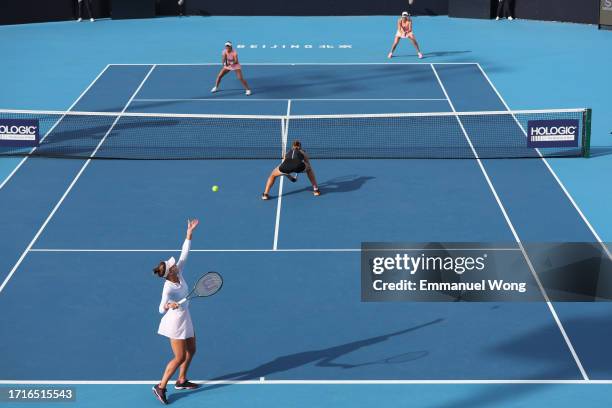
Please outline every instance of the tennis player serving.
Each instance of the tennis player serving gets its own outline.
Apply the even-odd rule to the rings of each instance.
[[[196,351],[196,340],[192,321],[189,310],[189,302],[177,303],[188,295],[189,291],[188,285],[183,276],[183,272],[190,248],[192,236],[199,223],[197,219],[187,220],[187,231],[178,262],[172,257],[166,261],[162,261],[153,269],[153,273],[165,280],[163,288],[159,311],[163,315],[157,333],[169,338],[174,357],[166,366],[161,382],[153,387],[153,393],[162,403],[167,404],[166,391],[167,384],[178,368],[179,375],[175,385],[175,389],[193,389],[199,386],[187,380],[187,370]]]
[[[251,95],[251,91],[246,81],[243,77],[241,66],[239,62],[237,52],[233,48],[233,44],[229,41],[225,43],[225,48],[222,53],[222,67],[216,79],[215,86],[211,90],[212,94],[213,93],[217,92],[220,85],[221,80],[225,75],[231,71],[235,72],[237,77],[243,85],[245,89],[245,93],[247,96]]]
[[[261,199],[265,200],[269,200],[269,193],[277,177],[282,176],[287,176],[291,182],[296,182],[298,178],[290,173],[301,173],[305,171],[313,187],[313,194],[318,197],[320,194],[314,173],[308,156],[304,150],[302,150],[301,142],[298,140],[294,140],[292,144],[292,148],[285,154],[282,163],[272,171],[266,183],[265,189]]]
[[[412,43],[416,49],[419,60],[423,58],[423,55],[420,49],[417,41],[413,31],[413,25],[410,14],[406,11],[404,11],[401,16],[398,20],[397,25],[397,30],[391,50],[389,54],[388,53],[388,58],[392,58],[395,50],[400,41],[400,39],[404,39],[408,38]]]

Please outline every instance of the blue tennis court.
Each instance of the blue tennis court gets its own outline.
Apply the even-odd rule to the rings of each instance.
[[[252,398],[256,405],[272,398],[291,404],[274,390],[246,389],[238,384],[286,384],[307,404],[321,403],[308,388],[346,382],[360,403],[375,403],[359,383],[379,383],[377,392],[404,399],[406,390],[391,389],[393,383],[454,383],[483,381],[515,384],[499,390],[453,389],[459,403],[502,400],[512,395],[539,393],[541,384],[612,380],[611,352],[608,344],[610,307],[606,305],[547,302],[365,303],[360,300],[359,264],[361,242],[503,242],[518,249],[524,242],[602,242],[599,236],[546,159],[506,160],[479,158],[478,141],[489,137],[490,127],[450,116],[448,133],[457,136],[456,144],[473,155],[473,159],[312,159],[323,196],[314,197],[305,175],[295,185],[282,178],[274,185],[269,202],[260,199],[266,177],[279,160],[113,160],[26,158],[0,187],[0,224],[7,239],[0,240],[0,310],[0,327],[11,327],[0,336],[3,381],[10,383],[84,383],[79,392],[93,401],[105,401],[98,384],[123,384],[121,403],[140,406],[157,404],[134,395],[146,394],[159,377],[163,362],[154,357],[167,348],[167,340],[157,335],[160,282],[149,275],[159,260],[179,253],[187,217],[200,217],[201,225],[195,235],[186,274],[190,283],[206,270],[221,270],[226,281],[222,295],[191,303],[200,348],[190,370],[193,380],[213,382],[197,391],[170,396],[177,404],[228,402],[227,390],[233,389],[233,398]],[[477,62],[413,63],[242,63],[254,94],[248,98],[234,76],[226,77],[219,93],[210,94],[210,79],[216,75],[219,64],[108,64],[69,108],[73,111],[245,116],[322,115],[497,111],[511,111],[484,68]],[[121,116],[106,116],[96,121],[84,151],[86,157],[104,151],[106,142],[132,130]],[[306,141],[320,130],[287,122],[286,138]],[[218,125],[220,135],[249,133],[247,121],[243,127]],[[71,124],[71,116],[60,116],[47,137]],[[505,124],[514,137],[525,138],[518,120]],[[383,364],[381,360],[398,355],[411,356],[402,364]],[[144,139],[156,129],[138,128]],[[278,126],[279,153],[283,128]],[[426,396],[432,391],[411,389]]]

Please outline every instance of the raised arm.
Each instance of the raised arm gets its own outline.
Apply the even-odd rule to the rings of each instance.
[[[180,271],[183,267],[187,259],[190,249],[193,232],[197,227],[199,223],[199,219],[187,220],[187,230],[185,240],[182,246],[181,253],[177,266]]]

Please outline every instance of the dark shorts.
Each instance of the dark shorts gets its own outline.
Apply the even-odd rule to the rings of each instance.
[[[296,173],[300,173],[304,171],[306,168],[306,166],[304,162],[295,160],[284,160],[279,167],[279,171],[284,174]]]

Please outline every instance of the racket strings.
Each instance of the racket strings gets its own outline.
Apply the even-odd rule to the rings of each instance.
[[[221,287],[223,282],[221,276],[216,273],[208,273],[199,280],[196,285],[194,289],[196,296],[209,296],[217,292]]]

